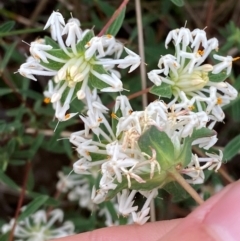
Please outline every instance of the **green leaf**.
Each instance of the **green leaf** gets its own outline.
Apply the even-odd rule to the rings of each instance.
[[[36,153],[39,148],[43,142],[44,138],[44,135],[42,134],[38,134],[38,136],[34,138],[33,142],[33,146],[32,144],[31,147],[29,154],[29,160],[31,160]]]
[[[228,143],[224,149],[223,154],[223,159],[225,160],[229,160],[233,158],[235,156],[240,152],[240,135],[238,135]]]
[[[9,21],[1,25],[0,26],[0,33],[3,33],[8,32],[13,29],[14,25],[15,25],[15,21]]]
[[[0,91],[0,96],[1,96],[12,93],[13,91],[9,88],[2,88],[1,86]]]
[[[172,182],[167,184],[162,188],[165,190],[170,194],[172,195],[171,200],[174,203],[179,202],[186,199],[190,197],[190,196],[181,185],[176,182]],[[198,186],[200,186],[199,184]]]
[[[106,33],[111,35],[116,36],[116,35],[120,29],[122,25],[123,21],[125,17],[125,15],[126,7],[124,7],[121,12],[116,19],[115,19],[106,32]]]
[[[2,73],[7,65],[11,57],[16,46],[18,42],[16,41],[13,43],[9,45],[11,46],[7,46],[7,51],[5,52],[3,60],[1,61],[0,68],[0,73]]]
[[[54,49],[60,49],[59,45],[51,38],[47,36],[44,37],[45,41],[46,46],[47,45],[51,45],[53,48]]]
[[[167,183],[163,188],[165,190],[170,194],[172,195],[172,197],[171,201],[175,203],[178,202],[185,200],[191,197],[189,193],[179,184],[176,182],[169,182],[171,183]],[[209,170],[205,170],[204,172],[205,176],[205,182],[208,179],[213,172]],[[200,184],[195,184],[191,185],[196,191],[199,190],[202,185]]]
[[[217,74],[214,74],[210,72],[208,73],[209,81],[214,82],[218,82],[216,83],[221,82],[223,81],[229,77],[230,76],[226,74],[226,71],[223,71]]]
[[[9,177],[4,173],[5,172],[0,171],[0,181],[7,185],[9,187],[13,189],[14,190],[19,190],[19,188],[17,184]]]
[[[16,144],[17,142],[15,138],[11,139],[7,144],[7,151],[10,156],[14,151],[16,147]]]
[[[89,76],[89,85],[90,85],[94,88],[100,89],[100,90],[107,87],[111,87],[110,86],[95,76],[91,73]],[[93,70],[94,70],[100,74],[107,74],[107,73],[103,67],[104,66],[99,65],[95,65],[93,68]]]
[[[35,212],[44,204],[45,204],[48,199],[48,196],[43,195],[41,196],[36,198],[26,206],[25,210],[19,215],[18,221],[22,220],[29,216]]]
[[[152,147],[156,152],[156,159],[159,164],[161,168],[160,174],[156,168],[152,178],[150,180],[150,172],[149,170],[144,173],[137,174],[146,182],[144,183],[140,183],[133,179],[131,179],[131,189],[136,190],[149,190],[163,186],[167,183],[173,180],[169,173],[172,169],[175,169],[175,165],[180,161],[174,159],[174,148],[173,144],[170,139],[165,132],[159,131],[155,126],[151,126],[138,140],[138,144],[142,152],[146,153],[150,156],[152,156]],[[113,190],[109,190],[107,200],[112,198],[119,192],[124,189],[128,188],[128,181],[126,177],[123,177],[122,183],[115,182],[118,186]]]
[[[81,89],[82,83],[83,82],[77,82],[74,89],[74,93],[73,91],[71,102],[76,99],[77,95],[77,92]],[[61,103],[63,104],[65,101],[67,97],[70,90],[70,87],[66,87],[64,91],[61,98]],[[62,80],[61,84],[62,86],[65,82],[65,80]],[[80,103],[79,106],[81,106]],[[79,111],[79,110],[80,109],[76,110]]]
[[[31,168],[28,175],[27,186],[27,188],[25,188],[29,191],[33,190],[35,183],[34,176],[34,174]]]
[[[57,200],[51,197],[48,197],[48,198],[45,202],[44,204],[50,206],[59,206],[60,203],[59,200]],[[44,197],[47,195],[40,194],[35,192],[29,191],[27,189],[26,193],[28,196],[34,198],[34,199],[41,198],[44,196]]]
[[[140,183],[133,179],[131,179],[131,189],[136,190],[150,190],[156,188],[164,188],[166,184],[167,184],[175,180],[168,174],[176,172],[176,165],[180,164],[183,168],[190,162],[192,153],[191,149],[193,141],[199,138],[204,137],[212,136],[216,134],[215,131],[204,128],[198,130],[194,130],[191,137],[186,137],[182,147],[180,150],[176,150],[171,140],[165,132],[158,130],[155,126],[151,126],[148,130],[145,131],[138,141],[138,144],[142,152],[152,156],[152,147],[156,152],[156,159],[159,164],[161,168],[160,174],[156,168],[152,179],[150,179],[150,170],[146,170],[146,173],[141,173],[137,174],[145,181],[145,183]],[[126,177],[123,177],[122,183],[115,182],[118,186],[113,190],[109,190],[107,197],[107,200],[112,198],[119,192],[124,189],[128,188],[128,182]]]
[[[9,235],[10,231],[4,234],[0,235],[0,241],[8,241],[9,239]]]
[[[179,7],[185,6],[184,5],[184,0],[171,0],[172,2],[173,3]]]
[[[152,150],[153,148],[156,152],[157,156],[156,155],[157,160],[159,163],[162,170],[167,170],[170,166],[175,165],[174,158],[174,148],[173,144],[171,140],[165,132],[158,130],[155,126],[151,126],[147,131],[145,131],[143,135],[139,138],[138,143],[139,146],[142,152],[146,153],[150,156],[152,156]]]
[[[83,38],[76,46],[77,51],[78,53],[82,53],[85,52],[86,49],[85,46],[94,36],[94,32],[91,30],[87,32]]]
[[[216,135],[216,132],[207,128],[202,128],[200,129],[195,129],[190,137],[186,137],[184,140],[183,146],[181,149],[178,157],[175,157],[181,162],[184,168],[186,166],[190,163],[191,160],[192,150],[192,142],[198,138],[209,137]]]
[[[170,85],[165,83],[163,83],[159,86],[154,85],[150,90],[150,93],[157,95],[162,97],[171,98],[172,94],[172,89]]]
[[[51,55],[66,61],[70,59],[70,57],[61,49],[52,49],[47,51],[46,52],[50,54],[51,54]],[[57,71],[66,63],[62,63],[54,61],[48,58],[48,62],[50,63],[46,63],[42,61],[40,61],[40,63],[41,65],[48,68],[52,70],[57,70]],[[70,48],[69,51],[71,51]]]

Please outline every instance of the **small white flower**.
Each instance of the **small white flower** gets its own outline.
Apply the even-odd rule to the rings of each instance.
[[[118,209],[119,213],[126,217],[127,216],[131,213],[136,211],[138,208],[138,206],[133,206],[134,203],[133,198],[136,196],[134,195],[138,192],[136,190],[132,190],[130,194],[129,191],[125,189],[120,193],[118,193],[117,196],[119,207]]]
[[[194,36],[194,39],[191,45],[191,48],[194,48],[193,52],[197,52],[201,44],[205,50],[208,46],[208,41],[206,36],[206,32],[204,30],[198,29],[196,29],[192,31],[192,35]]]
[[[46,211],[40,210],[21,221],[17,223],[14,232],[14,240],[33,240],[42,241],[59,238],[68,236],[74,234],[74,226],[72,222],[68,221],[62,223],[63,220],[63,212],[59,209],[52,210],[47,216]],[[10,222],[9,226],[5,225],[2,228],[2,232],[4,233],[10,230],[12,227],[14,221],[13,218]],[[56,226],[55,224],[56,222],[61,223],[61,226]]]
[[[157,189],[153,189],[152,191],[146,192],[140,192],[147,198],[143,206],[140,211],[136,213],[137,212],[132,212],[133,221],[137,224],[142,225],[145,223],[146,223],[150,216],[146,216],[149,214],[150,208],[150,202],[156,197],[158,193]]]
[[[166,55],[161,57],[158,63],[158,66],[161,70],[164,64],[164,72],[163,70],[164,75],[168,76],[170,69],[176,77],[177,75],[178,77],[177,70],[180,66],[178,62],[175,60],[177,60],[175,56],[168,54]]]
[[[226,74],[229,75],[231,71],[233,58],[231,57],[233,56],[228,56],[226,57],[214,54],[214,56],[213,54],[214,59],[221,61],[222,61],[222,62],[215,65],[213,70],[212,72],[213,74],[217,74],[224,70],[224,69],[228,69],[227,70]]]
[[[127,73],[130,73],[136,69],[140,64],[141,63],[141,59],[139,55],[138,55],[132,51],[125,47],[124,48],[127,53],[129,55],[124,58],[124,62],[118,65],[118,68],[122,68],[124,69],[130,66],[131,66],[129,72]]]

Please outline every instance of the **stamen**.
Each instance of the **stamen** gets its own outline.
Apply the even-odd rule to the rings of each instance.
[[[118,120],[119,120],[119,116],[118,118],[116,114],[112,112],[111,114],[111,118]]]
[[[218,97],[220,98],[217,98],[217,104],[220,105],[222,104],[222,98]]]
[[[69,119],[70,118],[70,114],[69,113],[65,115],[65,119]]]
[[[203,56],[204,52],[204,50],[199,50],[197,51],[199,55]]]
[[[195,109],[195,106],[191,105],[193,106],[188,106],[188,109],[191,111]]]
[[[238,61],[236,60],[240,59],[240,57],[236,57],[232,59],[232,63],[234,61]]]
[[[51,100],[50,98],[46,97],[45,97],[43,101],[45,104],[49,104]]]
[[[128,113],[131,114],[133,113],[133,110],[129,110]]]

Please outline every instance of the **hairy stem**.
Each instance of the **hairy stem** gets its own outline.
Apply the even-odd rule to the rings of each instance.
[[[139,53],[141,58],[140,70],[141,76],[141,80],[142,90],[145,90],[147,86],[146,73],[145,59],[144,48],[144,41],[143,32],[142,19],[141,8],[141,4],[140,0],[135,0],[136,15],[137,19],[138,38]],[[142,96],[142,100],[143,108],[144,110],[147,106],[147,95],[145,92]]]
[[[204,201],[199,195],[193,187],[188,183],[186,181],[178,171],[173,171],[175,172],[169,172],[169,175],[177,181],[190,195],[198,204],[200,204],[204,203]]]

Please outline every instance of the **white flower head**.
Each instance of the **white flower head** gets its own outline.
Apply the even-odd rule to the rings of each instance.
[[[21,221],[17,222],[14,233],[14,238],[17,240],[34,240],[43,241],[58,238],[65,237],[74,234],[74,227],[73,223],[69,221],[63,222],[63,211],[59,209],[51,210],[47,216],[46,210],[40,210]],[[9,225],[3,225],[2,230],[3,233],[9,231],[12,227],[14,221],[12,218]],[[56,225],[56,223],[61,223],[61,225]]]

